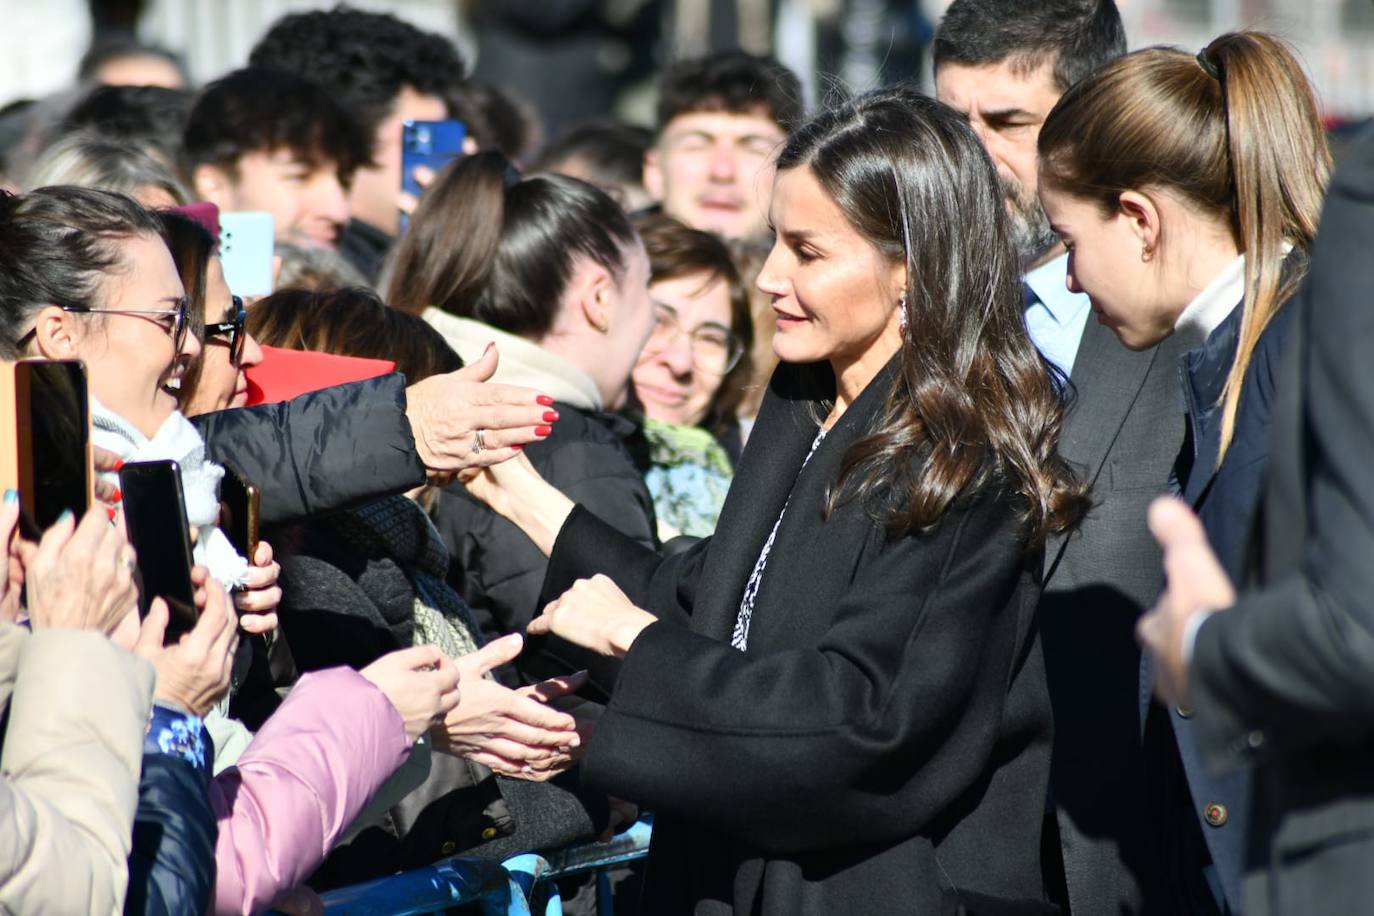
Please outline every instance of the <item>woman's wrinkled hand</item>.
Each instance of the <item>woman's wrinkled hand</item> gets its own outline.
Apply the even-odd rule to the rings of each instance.
[[[530,623],[527,632],[532,635],[553,634],[575,644],[607,656],[624,657],[641,631],[657,620],[652,614],[635,606],[608,576],[598,575],[588,579],[579,580],[561,596],[546,607],[541,615]]]
[[[408,739],[412,743],[460,703],[461,696],[459,685],[459,672],[452,661],[434,646],[418,646],[388,653],[358,672],[385,694],[402,718]]]
[[[66,513],[44,533],[38,544],[20,541],[17,549],[27,587],[27,609],[34,628],[92,629],[110,635],[138,601],[134,582],[135,554],[121,526],[111,526],[105,507],[96,505],[90,508],[78,524],[70,513]]]
[[[577,690],[585,679],[581,676],[556,678],[516,691],[484,676],[486,672],[517,657],[524,642],[518,634],[505,637],[455,661],[461,676],[462,701],[430,733],[436,749],[475,761],[504,776],[537,781],[548,779],[571,766],[581,741],[574,717],[547,706],[549,702]]]
[[[482,357],[462,370],[430,377],[408,387],[406,415],[410,423],[418,455],[428,471],[431,484],[448,484],[456,473],[471,468],[492,465],[516,456],[523,445],[548,436],[557,417],[552,400],[530,389],[488,382],[496,370],[498,358],[494,346],[488,346]],[[482,432],[480,447],[476,436]]]
[[[154,698],[177,706],[202,718],[229,689],[238,635],[237,620],[224,589],[200,565],[192,569],[192,581],[196,588],[195,600],[199,615],[195,626],[173,643],[165,644],[165,633],[169,618],[168,605],[160,598],[154,599],[142,624],[134,652],[148,659],[156,669],[157,677]]]
[[[239,621],[245,632],[256,635],[268,633],[276,629],[278,625],[276,610],[282,598],[282,591],[278,584],[280,565],[274,561],[272,547],[265,541],[260,541],[250,563],[247,585],[233,594],[234,603],[240,614]]]

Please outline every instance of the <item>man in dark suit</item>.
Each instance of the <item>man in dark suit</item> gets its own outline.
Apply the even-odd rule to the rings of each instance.
[[[1144,524],[1148,503],[1167,489],[1170,472],[1182,444],[1184,425],[1177,357],[1199,341],[1174,335],[1154,349],[1128,352],[1109,329],[1092,319],[1088,297],[1066,291],[1068,257],[1038,203],[1036,142],[1043,119],[1071,84],[1127,50],[1119,14],[1111,0],[954,0],[939,28],[933,48],[937,97],[966,114],[999,169],[1026,263],[1027,329],[1044,356],[1069,378],[1070,405],[1060,446],[1062,454],[1091,482],[1094,508],[1076,534],[1047,545],[1040,619],[1055,726],[1051,819],[1047,823],[1047,842],[1057,831],[1063,863],[1059,903],[1079,916],[1147,912],[1161,890],[1147,807],[1138,705],[1140,652],[1132,636],[1137,619],[1162,587],[1157,551]]]
[[[1374,134],[1368,132],[1349,151],[1333,179],[1314,249],[1311,272],[1297,302],[1276,414],[1272,475],[1256,531],[1258,588],[1237,596],[1192,514],[1178,502],[1162,502],[1151,511],[1151,526],[1163,547],[1168,589],[1140,626],[1141,637],[1155,658],[1157,691],[1166,702],[1191,706],[1204,752],[1216,767],[1255,766],[1252,823],[1244,891],[1246,915],[1368,913],[1374,896],[1374,638],[1374,476],[1368,467],[1374,444],[1374,312],[1367,305],[1374,288]]]

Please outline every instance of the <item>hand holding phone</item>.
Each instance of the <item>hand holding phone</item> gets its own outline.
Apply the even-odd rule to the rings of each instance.
[[[79,360],[25,360],[0,366],[0,458],[0,487],[17,490],[20,497],[22,536],[36,542],[66,510],[81,519],[92,502],[92,476],[89,409],[85,368]]]
[[[452,119],[435,121],[404,121],[402,127],[402,191],[417,201],[424,190],[414,175],[416,167],[423,166],[435,174],[449,162],[463,154],[463,147],[466,136],[466,126],[461,122]],[[402,211],[399,224],[403,233],[407,227],[409,216]]]
[[[192,552],[178,462],[168,460],[126,463],[119,473],[124,496],[123,504],[129,540],[137,552],[140,615],[145,617],[154,598],[164,598],[170,611],[168,636],[175,637],[194,628],[198,616],[192,574]]]
[[[231,542],[238,553],[252,563],[259,544],[260,490],[243,476],[236,468],[226,463],[224,476],[220,488],[221,513],[219,526]]]

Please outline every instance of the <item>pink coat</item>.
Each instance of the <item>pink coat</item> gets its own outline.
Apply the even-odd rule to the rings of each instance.
[[[209,794],[218,819],[217,866],[214,913],[257,913],[308,877],[385,781],[406,759],[411,747],[400,716],[384,694],[360,674],[346,667],[305,674],[254,738],[236,764],[214,777]]]

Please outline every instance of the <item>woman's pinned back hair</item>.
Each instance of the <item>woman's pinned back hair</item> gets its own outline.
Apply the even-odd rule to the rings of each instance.
[[[1148,48],[1126,55],[1069,88],[1049,115],[1039,135],[1041,182],[1099,203],[1105,215],[1116,214],[1123,190],[1166,189],[1230,226],[1238,249],[1246,254],[1244,315],[1237,355],[1224,392],[1223,454],[1232,437],[1241,384],[1261,333],[1301,280],[1302,270],[1281,274],[1287,244],[1305,252],[1314,238],[1331,161],[1314,94],[1295,56],[1280,39],[1260,32],[1222,34],[1198,54],[1171,48]]]
[[[795,133],[779,156],[778,171],[807,167],[864,239],[907,270],[907,324],[898,373],[874,432],[851,448],[831,494],[830,507],[857,497],[896,534],[930,530],[955,501],[989,485],[1003,487],[1022,496],[1028,540],[1033,547],[1075,523],[1086,507],[1086,490],[1057,455],[1063,408],[1045,363],[1030,341],[1024,325],[1020,270],[997,173],[967,122],[951,109],[911,90],[895,89],[866,94],[823,112]]]
[[[417,315],[430,305],[535,341],[550,332],[579,257],[590,258],[619,278],[626,268],[622,249],[638,241],[635,231],[624,211],[603,191],[575,179],[550,174],[521,178],[501,153],[481,152],[458,159],[441,171],[424,195],[388,269],[385,300],[391,306]]]
[[[72,186],[51,186],[16,195],[0,191],[0,358],[11,360],[20,358],[19,341],[30,331],[36,314],[49,303],[82,311],[93,308],[104,277],[122,266],[118,242],[143,234],[158,237],[162,228],[154,215],[123,194]]]

